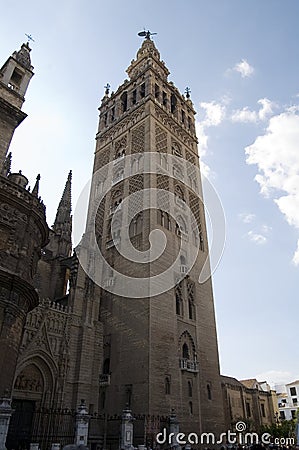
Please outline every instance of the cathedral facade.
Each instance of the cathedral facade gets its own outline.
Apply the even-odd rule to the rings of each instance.
[[[44,204],[38,195],[39,175],[32,190],[27,189],[28,179],[21,173],[11,173],[9,147],[15,129],[26,116],[21,109],[29,82],[33,74],[28,43],[9,58],[0,71],[1,183],[0,236],[0,326],[0,395],[9,424],[6,444],[9,449],[29,446],[29,442],[39,442],[44,449],[52,442],[71,443],[73,438],[74,412],[83,398],[90,415],[89,445],[93,448],[118,448],[120,415],[128,407],[136,417],[136,443],[155,446],[154,435],[167,423],[169,415],[175,416],[182,432],[223,432],[225,424],[216,332],[212,284],[210,276],[199,283],[199,275],[209,260],[209,253],[195,130],[195,113],[188,89],[183,96],[168,78],[169,72],[149,34],[145,35],[144,41],[127,70],[128,78],[115,92],[110,93],[108,87],[101,102],[89,210],[86,230],[79,247],[72,252],[71,171],[68,176],[57,211],[53,227],[49,228],[46,222]],[[154,258],[155,246],[163,234],[166,238],[165,251]],[[166,282],[166,269],[169,264],[174,266]],[[135,257],[126,259],[124,254],[128,248]],[[106,263],[97,261],[96,250]]]

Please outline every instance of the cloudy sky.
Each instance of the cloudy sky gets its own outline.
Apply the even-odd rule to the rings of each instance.
[[[299,53],[298,0],[252,0],[247,2],[238,0],[171,0],[143,2],[135,0],[88,1],[78,0],[44,2],[28,0],[7,3],[1,14],[1,36],[0,55],[2,62],[26,39],[25,33],[31,33],[35,41],[32,45],[32,61],[35,71],[23,109],[29,116],[17,131],[12,145],[14,170],[22,169],[33,185],[37,173],[41,174],[41,194],[46,204],[49,225],[53,223],[55,212],[69,169],[73,169],[74,204],[91,173],[99,106],[107,81],[114,91],[126,77],[125,70],[141,44],[137,32],[145,28],[158,33],[155,42],[171,73],[170,78],[182,93],[188,85],[197,114],[197,130],[203,170],[215,186],[223,204],[226,217],[226,248],[221,262],[214,275],[214,288],[222,373],[241,379],[255,377],[273,382],[288,382],[299,378],[298,335],[299,215],[299,88],[298,83]]]

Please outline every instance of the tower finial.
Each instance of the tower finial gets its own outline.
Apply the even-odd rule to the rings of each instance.
[[[108,96],[109,95],[110,87],[111,87],[109,83],[107,83],[105,87],[104,85],[105,91],[105,95]]]
[[[150,36],[158,34],[155,32],[153,33],[148,30],[149,31],[145,31],[145,28],[144,30],[138,33],[138,36],[142,37],[146,37],[144,38],[150,40]]]
[[[190,97],[191,91],[189,87],[186,87],[185,90],[186,98],[189,99],[190,99]]]
[[[27,44],[28,46],[30,41],[35,42],[35,40],[33,39],[31,34],[24,33],[26,34],[24,35],[26,35],[28,40]]]

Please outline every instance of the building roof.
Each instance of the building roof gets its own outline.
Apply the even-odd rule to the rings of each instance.
[[[299,384],[299,380],[296,380],[296,381],[289,383],[286,384],[286,386],[294,385],[295,384]]]
[[[247,379],[243,380],[240,380],[241,383],[248,388],[253,389],[257,388],[256,387],[256,384],[261,384],[255,379]]]
[[[221,379],[223,383],[229,384],[233,385],[242,386],[242,383],[235,378],[234,377],[226,376],[221,375]]]

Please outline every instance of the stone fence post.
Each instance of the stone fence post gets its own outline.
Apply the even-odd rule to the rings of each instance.
[[[133,444],[133,423],[134,419],[132,415],[132,411],[130,410],[128,406],[123,410],[122,416],[121,435],[121,449],[124,450],[132,450],[134,449]]]
[[[173,408],[171,414],[169,417],[169,432],[174,434],[171,437],[171,448],[176,450],[180,450],[181,448],[177,441],[177,436],[179,432],[179,424],[178,420],[174,411],[174,409]]]
[[[7,396],[0,398],[0,450],[6,450],[6,446],[5,446],[9,425],[11,416],[13,411],[11,407],[11,400],[12,399]]]
[[[88,436],[89,422],[90,416],[88,413],[87,407],[86,407],[84,398],[82,399],[77,411],[76,418],[76,425],[75,444],[78,445],[83,445],[87,446]]]

